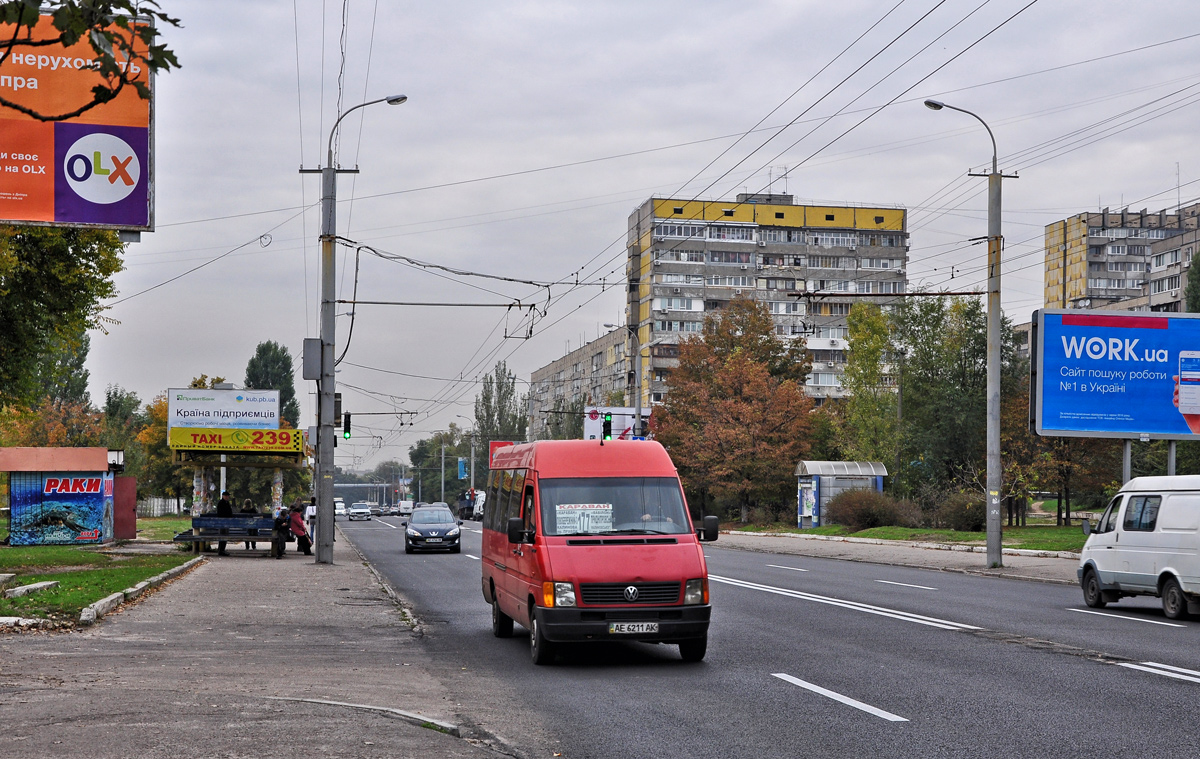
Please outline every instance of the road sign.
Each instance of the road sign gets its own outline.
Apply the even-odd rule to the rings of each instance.
[[[190,428],[172,428],[169,432],[168,445],[173,450],[212,451],[234,453],[274,453],[287,454],[303,452],[304,436],[300,430],[256,430],[213,428],[208,429]]]

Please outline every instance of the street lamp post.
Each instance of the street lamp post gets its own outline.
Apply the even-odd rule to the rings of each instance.
[[[333,560],[334,399],[335,288],[336,174],[357,171],[337,169],[333,162],[333,140],[341,120],[355,110],[381,102],[396,105],[406,102],[407,96],[395,95],[359,104],[342,113],[335,122],[329,134],[326,165],[318,170],[301,169],[302,173],[320,172],[322,179],[321,216],[321,269],[322,285],[320,334],[321,352],[318,406],[317,483],[318,512],[316,543],[316,562],[330,564]]]
[[[977,119],[987,131],[993,146],[991,171],[988,175],[988,283],[986,386],[986,490],[986,521],[987,567],[1002,567],[1000,492],[1002,484],[1000,441],[1001,286],[1001,182],[1003,175],[999,172],[996,144],[993,132],[983,119],[973,112],[935,100],[924,100],[925,105],[932,110],[950,109],[965,113]]]
[[[642,377],[640,336],[632,325],[626,324],[625,328],[632,338],[634,348],[631,352],[631,365],[634,369],[635,377],[636,398],[635,405],[634,437],[642,436],[644,432],[642,428],[642,413],[643,381]],[[605,323],[603,327],[612,329],[622,325]]]
[[[470,436],[471,441],[470,458],[470,486],[472,494],[474,494],[475,484],[475,459],[476,451],[475,430],[473,429],[465,433]],[[473,423],[473,420],[469,419],[465,416],[456,414],[456,417]],[[471,506],[474,507],[474,502]]]

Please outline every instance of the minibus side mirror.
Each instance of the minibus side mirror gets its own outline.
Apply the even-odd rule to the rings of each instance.
[[[1092,532],[1092,527],[1089,519],[1084,519],[1081,526],[1084,535],[1089,537]]]
[[[521,543],[528,542],[525,533],[523,520],[519,517],[510,517],[507,522],[507,533],[509,543]]]
[[[717,541],[719,534],[719,517],[714,515],[703,516],[702,527],[697,532],[698,538],[702,541]]]

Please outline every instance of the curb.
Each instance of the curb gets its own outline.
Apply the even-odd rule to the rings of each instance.
[[[778,537],[805,540],[812,540],[879,545],[893,545],[932,550],[939,550],[978,553],[986,553],[986,547],[913,541],[907,541],[820,535],[807,535],[791,533],[753,532],[728,530],[721,530],[723,534],[759,537]],[[1064,551],[1060,552],[1026,549],[1003,548],[1001,554],[1039,558],[1055,558],[1079,560],[1081,555],[1077,553]]]
[[[394,708],[317,699],[289,697],[265,696],[267,700],[287,701],[344,707],[354,709],[377,712],[395,716],[417,726],[433,729],[458,738],[462,737],[460,727],[454,724],[441,721],[412,712],[405,711]]]
[[[120,592],[114,593],[82,609],[77,623],[81,626],[90,626],[124,602],[133,600],[142,595],[146,589],[156,587],[185,573],[204,561],[204,557],[198,557],[190,560],[181,565],[161,573]]]

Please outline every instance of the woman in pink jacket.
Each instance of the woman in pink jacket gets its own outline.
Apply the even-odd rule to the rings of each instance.
[[[291,532],[296,538],[298,551],[302,551],[306,555],[312,556],[311,545],[311,540],[308,534],[301,507],[298,504],[293,507],[291,511],[289,527]]]

